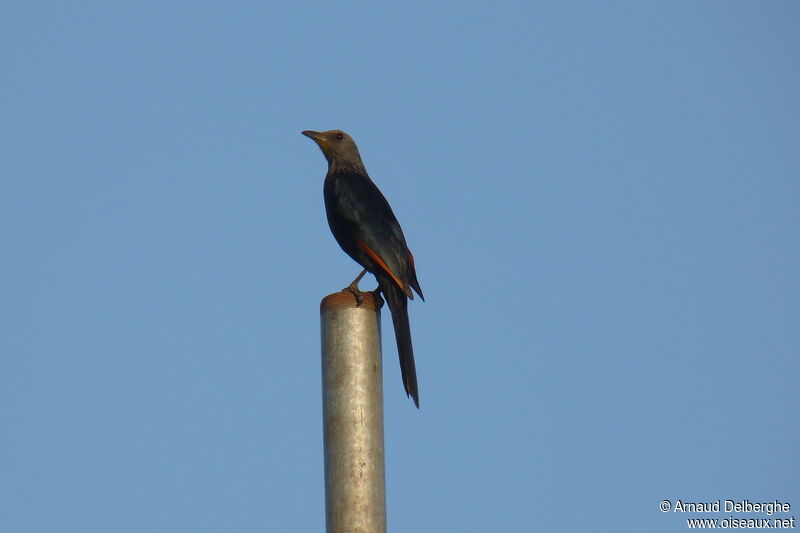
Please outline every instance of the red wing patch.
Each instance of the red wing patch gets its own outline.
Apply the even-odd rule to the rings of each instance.
[[[357,242],[358,247],[368,255],[381,269],[385,271],[405,294],[411,299],[413,299],[413,294],[410,288],[399,279],[392,271],[379,255],[370,248],[363,240],[359,239]]]

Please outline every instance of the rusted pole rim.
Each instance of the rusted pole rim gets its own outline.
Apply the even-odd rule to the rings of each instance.
[[[361,292],[363,299],[359,307],[355,297],[350,291],[341,291],[330,294],[323,298],[320,304],[320,313],[335,309],[363,307],[368,310],[375,311],[380,310],[384,303],[383,298],[370,292]]]

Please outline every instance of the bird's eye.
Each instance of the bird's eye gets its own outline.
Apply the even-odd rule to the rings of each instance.
[[[335,137],[336,137],[337,140],[342,140],[343,138],[343,134],[341,133],[337,133]]]

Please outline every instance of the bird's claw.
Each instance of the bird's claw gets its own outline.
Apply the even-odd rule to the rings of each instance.
[[[342,292],[349,292],[355,297],[356,301],[357,307],[360,307],[363,302],[363,292],[359,289],[358,284],[367,271],[365,268],[353,281],[350,285],[342,290]]]
[[[357,282],[347,287],[341,291],[352,294],[355,298],[357,307],[360,307],[363,302],[363,292],[358,287]]]

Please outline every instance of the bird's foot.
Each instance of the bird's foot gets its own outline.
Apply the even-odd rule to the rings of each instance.
[[[375,290],[371,291],[370,291],[375,301],[375,305],[377,309],[379,309],[383,306],[384,302],[384,301],[381,295],[381,290],[379,285]]]
[[[352,283],[342,290],[342,292],[349,292],[355,297],[356,301],[357,307],[360,307],[363,302],[363,291],[359,290],[358,284],[361,279],[367,272],[365,268],[357,277]]]
[[[357,285],[350,285],[342,290],[342,292],[346,292],[352,294],[355,298],[357,307],[360,307],[363,302],[363,291],[360,290]]]

